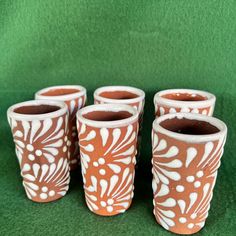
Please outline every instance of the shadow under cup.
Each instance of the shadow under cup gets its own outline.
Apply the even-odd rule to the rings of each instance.
[[[79,143],[81,154],[81,164],[85,195],[86,202],[89,209],[96,214],[107,216],[114,215],[125,212],[129,207],[132,201],[134,188],[133,184],[134,180],[136,157],[135,158],[138,128],[138,114],[136,110],[130,106],[118,104],[119,105],[109,104],[100,104],[86,107],[80,110],[77,114],[77,123],[79,138]]]
[[[153,181],[152,183],[154,198],[153,202],[154,206],[154,214],[158,223],[168,230],[180,234],[191,234],[197,232],[204,226],[208,213],[219,166],[226,138],[227,128],[223,122],[215,118],[197,114],[185,113],[177,113],[164,115],[158,118],[153,122],[152,141],[153,157],[152,161],[153,167],[152,171],[153,175]]]
[[[23,178],[23,185],[28,198],[36,202],[49,202],[60,198],[65,195],[69,187],[69,183],[70,179],[69,174],[68,151],[67,150],[66,141],[68,130],[68,119],[67,108],[65,104],[61,102],[51,102],[41,101],[30,101],[17,104],[9,108],[7,113],[9,122],[11,128],[16,150],[16,154],[20,165],[21,175]]]

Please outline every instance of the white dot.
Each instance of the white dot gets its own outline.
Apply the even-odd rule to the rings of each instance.
[[[68,140],[67,142],[67,146],[69,146],[70,148],[71,144],[71,141]]]
[[[179,192],[183,192],[184,190],[184,186],[180,185],[177,185],[176,187],[176,191]]]
[[[180,217],[179,220],[180,223],[186,223],[187,221],[188,220],[184,217]]]
[[[63,148],[63,152],[66,152],[67,151],[67,147],[65,145]]]
[[[135,197],[134,196],[134,192],[131,193],[131,198]]]
[[[30,165],[26,163],[25,165],[24,163],[23,170],[24,171],[29,171],[31,169]]]
[[[76,130],[76,126],[74,126],[73,125],[72,130]]]
[[[194,176],[189,176],[186,178],[187,182],[194,182],[195,179]]]
[[[47,194],[43,193],[41,193],[40,196],[41,199],[46,199],[47,198]]]
[[[191,94],[192,97],[196,97],[196,94]]]
[[[191,229],[195,226],[193,225],[195,224],[192,223],[188,224],[187,228],[188,227],[190,229]]]
[[[38,156],[41,156],[42,155],[42,151],[40,150],[36,150],[35,154]]]
[[[190,219],[195,219],[197,217],[196,213],[193,213],[190,217],[192,218]]]
[[[203,115],[207,115],[207,110],[203,110],[202,113]]]
[[[197,114],[199,113],[199,110],[198,109],[194,109],[190,112]]]
[[[114,201],[113,199],[108,199],[107,203],[109,204],[107,205],[111,205],[115,202]]]
[[[75,137],[77,135],[76,132],[72,132],[72,136]]]
[[[29,160],[34,161],[35,159],[34,155],[30,154],[28,156]]]
[[[107,202],[101,201],[100,203],[102,207],[106,207],[107,204],[105,203]]]
[[[42,189],[43,192],[47,192],[48,190],[49,189],[45,186],[43,186]]]
[[[112,212],[113,211],[113,207],[112,206],[108,206],[107,209],[108,212]]]
[[[98,161],[98,163],[102,165],[103,164],[105,163],[105,159],[103,158],[99,158]]]
[[[105,175],[106,173],[107,172],[103,169],[100,169],[99,172],[101,175]]]
[[[51,197],[55,195],[55,191],[51,190],[49,193],[49,197],[50,195]]]
[[[199,181],[198,181],[194,182],[195,189],[196,188],[197,188],[201,186],[201,182]]]
[[[98,163],[97,162],[93,162],[93,166],[98,167]]]
[[[203,176],[204,175],[203,171],[198,171],[196,174],[197,177],[199,178]]]
[[[33,151],[34,149],[34,148],[31,144],[27,144],[27,150],[29,151]]]
[[[68,139],[67,135],[66,137],[65,135],[64,141],[67,141]]]

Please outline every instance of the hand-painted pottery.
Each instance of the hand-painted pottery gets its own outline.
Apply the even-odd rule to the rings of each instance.
[[[94,93],[94,103],[97,104],[124,104],[129,105],[133,107],[138,110],[139,116],[139,134],[138,134],[137,157],[138,158],[140,154],[141,136],[142,123],[144,108],[145,99],[145,95],[144,91],[134,87],[126,86],[106,86],[104,87],[98,88]]]
[[[205,115],[212,116],[213,114],[216,99],[214,95],[210,93],[204,91],[188,89],[170,89],[168,90],[164,90],[159,92],[155,94],[154,99],[155,113],[156,117],[158,117],[165,114],[172,113],[180,112],[189,113],[197,113]]]
[[[69,175],[69,164],[67,147],[66,143],[67,141],[68,127],[67,129],[68,119],[67,108],[66,104],[62,102],[43,101],[37,100],[39,101],[30,101],[17,104],[10,107],[7,112],[8,120],[11,128],[16,149],[16,154],[18,158],[23,179],[23,185],[29,199],[36,202],[49,202],[60,198],[65,195],[69,187],[70,176]]]
[[[223,149],[226,138],[227,129],[225,124],[221,121],[215,118],[198,114],[186,113],[176,113],[164,115],[156,119],[153,123],[152,141],[153,155],[152,163],[153,181],[152,183],[154,196],[154,214],[158,223],[168,230],[180,234],[190,234],[198,232],[204,226],[208,213],[219,166],[220,166],[220,159],[223,153]]]
[[[107,216],[114,215],[125,212],[129,207],[132,201],[134,188],[133,184],[134,180],[136,156],[135,158],[138,127],[138,112],[130,106],[119,104],[101,104],[86,107],[77,112],[77,122],[79,138],[79,143],[81,155],[81,164],[84,186],[86,202],[89,209],[96,214]]]
[[[39,91],[35,94],[35,99],[41,99],[61,101],[65,102],[67,104],[69,112],[69,128],[68,141],[67,143],[69,147],[70,167],[71,171],[77,168],[79,159],[78,136],[77,134],[76,123],[76,112],[84,106],[86,102],[86,90],[84,87],[75,85],[63,85],[61,86],[57,86],[49,87]]]

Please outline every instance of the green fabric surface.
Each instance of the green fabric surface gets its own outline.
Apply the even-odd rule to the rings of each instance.
[[[208,219],[204,229],[195,235],[236,235],[236,229],[236,155],[236,16],[236,1],[232,0],[118,0],[36,0],[0,0],[0,99],[1,103],[0,116],[0,227],[0,235],[131,235],[173,235],[157,224],[152,213],[151,164],[151,144],[150,135],[154,112],[152,99],[155,92],[167,88],[192,88],[210,91],[217,96],[215,116],[225,121],[229,128],[228,137],[216,185]],[[27,199],[21,181],[20,172],[9,127],[6,118],[6,111],[9,106],[17,102],[33,99],[34,92],[44,87],[60,84],[81,84],[88,89],[89,104],[93,102],[92,93],[99,86],[116,84],[135,86],[145,90],[146,98],[141,159],[135,182],[135,195],[132,206],[126,213],[112,217],[102,217],[91,213],[85,204],[80,172],[73,174],[70,189],[67,195],[59,201],[45,204],[34,203]]]

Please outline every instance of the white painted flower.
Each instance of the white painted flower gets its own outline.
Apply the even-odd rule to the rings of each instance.
[[[19,161],[21,162],[22,155],[27,153],[29,161],[35,161],[35,159],[41,157],[46,158],[49,163],[53,163],[55,160],[55,156],[59,154],[58,149],[64,145],[63,152],[67,152],[67,148],[63,141],[63,137],[67,132],[67,127],[64,129],[62,129],[63,122],[67,123],[67,117],[64,122],[62,117],[60,117],[56,123],[56,127],[52,132],[51,129],[53,124],[53,120],[49,118],[42,122],[38,120],[28,121],[20,121],[23,128],[23,132],[15,128],[13,134],[14,141],[16,145],[16,151]],[[67,141],[68,146],[70,141]]]

